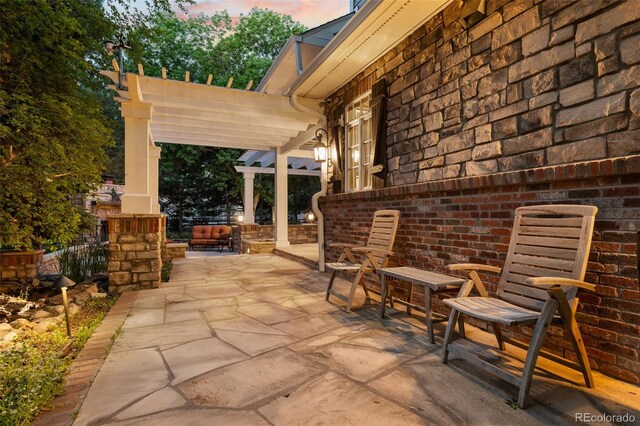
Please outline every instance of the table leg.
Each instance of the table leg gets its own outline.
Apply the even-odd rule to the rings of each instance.
[[[381,318],[385,319],[385,312],[386,302],[387,292],[386,277],[384,273],[382,273],[381,276],[381,303],[380,314]]]
[[[434,338],[433,328],[433,324],[431,312],[431,303],[432,291],[429,286],[425,285],[425,306],[426,322],[429,341],[433,344],[435,343]]]
[[[410,283],[408,292],[409,292],[408,296],[408,300],[409,306],[407,306],[407,314],[410,315],[412,310],[410,305],[412,302],[413,287],[413,283]]]

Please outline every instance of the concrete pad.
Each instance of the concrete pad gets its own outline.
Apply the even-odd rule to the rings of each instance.
[[[311,315],[304,317],[295,319],[291,321],[275,325],[275,327],[288,333],[296,336],[300,338],[305,338],[325,332],[340,327],[350,326],[354,321],[345,321],[341,318],[329,315]]]
[[[298,340],[291,336],[243,332],[235,331],[219,330],[216,333],[219,338],[248,354],[252,356],[256,356],[265,352],[287,345]]]
[[[175,377],[170,384],[175,385],[186,380],[211,370],[236,362],[249,358],[237,350],[216,338],[211,338],[192,342],[161,351]]]
[[[221,298],[238,295],[243,293],[246,291],[237,285],[233,284],[224,284],[222,285],[212,286],[208,286],[188,287],[185,291],[186,294],[199,299]]]
[[[452,366],[443,364],[438,361],[433,361],[420,364],[405,365],[391,373],[369,384],[370,387],[377,390],[386,396],[403,404],[421,411],[430,422],[448,424],[505,424],[506,419],[508,424],[527,425],[546,424],[530,415],[528,410],[513,409],[501,396],[479,384],[452,370]],[[547,424],[555,424],[557,419]]]
[[[310,362],[286,350],[278,350],[252,359],[228,366],[183,383],[179,386],[184,395],[197,405],[240,408],[256,402],[288,389],[296,387],[309,378],[321,371]]]
[[[346,375],[358,381],[365,382],[382,373],[411,358],[410,356],[397,353],[392,353],[365,347],[346,345],[340,342],[332,345],[319,348],[312,352],[307,354],[308,357],[327,366],[333,370]]]
[[[196,300],[194,297],[184,294],[169,294],[165,296],[166,303],[174,303],[185,302],[189,301]]]
[[[333,373],[329,373],[304,385],[286,397],[280,397],[259,410],[268,420],[277,425],[287,425],[291,424],[306,425],[424,425],[425,421],[417,415],[382,398]]]
[[[211,331],[206,322],[203,320],[192,320],[138,328],[130,328],[124,329],[112,347],[112,351],[116,352],[153,346],[162,344],[165,345],[177,343],[186,343],[190,341],[212,337]]]
[[[169,382],[169,373],[166,369],[162,358],[156,349],[144,349],[117,353],[112,353],[108,356],[91,386],[78,417],[73,424],[82,426],[112,414],[129,404],[145,396],[166,386]],[[117,398],[109,397],[117,394]]]
[[[250,291],[243,294],[243,296],[249,297],[253,299],[271,303],[280,304],[284,302],[288,299],[292,297],[292,295],[288,293],[283,291],[273,290],[268,290],[266,291]]]
[[[175,408],[182,406],[187,402],[181,395],[168,387],[166,387],[145,397],[130,407],[120,413],[115,417],[118,419],[127,419],[150,414],[168,409]]]
[[[217,409],[200,409],[192,407],[188,409],[183,409],[171,410],[149,416],[116,423],[109,423],[109,425],[130,426],[200,426],[204,425],[219,426],[242,426],[253,425],[260,426],[269,424],[265,420],[253,411],[236,411]]]
[[[210,322],[210,324],[216,331],[220,330],[237,331],[255,333],[279,335],[287,335],[287,333],[274,327],[263,324],[260,322],[248,317],[242,316],[235,318]]]
[[[164,321],[164,309],[143,309],[134,307],[130,312],[124,325],[123,324],[123,329],[148,326],[162,324]]]
[[[246,306],[242,306],[237,311],[264,323],[271,325],[280,322],[284,322],[306,315],[305,313],[292,309],[269,303],[259,303]]]
[[[339,310],[340,308],[328,302],[324,299],[324,291],[323,293],[300,295],[286,301],[281,305],[283,306],[303,311],[312,314],[320,314]]]
[[[214,307],[206,309],[204,312],[207,321],[212,321],[225,320],[229,319],[234,318],[240,315],[237,311],[237,306],[221,306],[219,307]]]
[[[357,324],[357,323],[352,326],[339,328],[333,330],[301,341],[289,346],[289,348],[297,352],[311,352],[317,348],[324,346],[326,346],[339,341],[347,336],[350,336],[359,333],[367,328],[367,324]]]
[[[134,303],[133,308],[153,309],[154,308],[164,308],[165,304],[165,295],[159,295],[152,297],[136,298]]]

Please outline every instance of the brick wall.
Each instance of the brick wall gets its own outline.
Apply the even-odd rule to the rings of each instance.
[[[446,264],[472,262],[502,266],[508,246],[515,208],[525,205],[553,203],[591,204],[599,208],[586,280],[597,285],[595,293],[581,292],[577,317],[593,367],[611,375],[635,383],[640,383],[640,294],[638,280],[636,235],[640,218],[640,155],[627,159],[609,160],[496,174],[490,176],[461,178],[388,188],[352,194],[337,194],[321,198],[321,208],[326,220],[326,242],[366,243],[373,215],[376,210],[386,208],[400,209],[401,217],[395,247],[397,255],[391,262],[396,265],[406,265],[444,272]],[[550,350],[574,357],[569,341],[562,338],[562,331],[557,329],[548,336],[547,345]],[[484,274],[491,291],[495,291],[498,277]],[[336,261],[339,251],[327,250],[327,261]],[[445,313],[444,307],[438,303],[437,309]],[[526,339],[522,332],[517,336]]]
[[[564,203],[592,204],[600,207],[586,280],[598,285],[595,293],[582,293],[578,316],[592,363],[598,370],[633,383],[640,383],[640,290],[638,286],[637,245],[640,222],[640,26],[640,8],[637,1],[517,0],[487,0],[487,15],[480,23],[465,30],[458,21],[460,2],[455,1],[349,82],[330,96],[328,129],[339,125],[345,104],[384,78],[388,87],[387,110],[387,188],[359,193],[329,195],[321,200],[328,242],[365,242],[375,209],[400,208],[402,216],[396,244],[397,263],[442,271],[448,262],[475,262],[499,265],[504,260],[515,208],[527,204]],[[557,328],[548,338],[548,349],[572,357],[571,347]],[[338,252],[329,251],[326,259],[336,260]],[[527,331],[521,329],[518,336],[526,339]]]
[[[622,1],[528,0],[487,0],[487,18],[465,31],[458,21],[460,2],[456,1],[330,97],[332,101],[328,110],[329,128],[334,126],[346,103],[360,92],[370,90],[372,82],[384,77],[388,85],[387,146],[388,166],[387,185],[400,185],[446,178],[481,175],[571,162],[618,157],[640,152],[640,9],[637,0]]]

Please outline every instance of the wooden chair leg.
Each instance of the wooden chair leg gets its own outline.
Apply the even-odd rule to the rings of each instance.
[[[456,309],[452,309],[451,312],[444,337],[442,353],[442,363],[447,363],[448,359],[448,346],[452,339],[455,326],[459,316],[459,311]]]
[[[499,324],[495,323],[491,323],[497,342],[498,346],[500,350],[505,351],[506,349],[499,326]]]
[[[465,328],[463,315],[461,313],[458,317],[458,324],[460,337],[465,338],[466,338],[466,333]]]
[[[522,380],[520,386],[518,400],[518,405],[522,410],[527,406],[528,400],[528,396],[536,364],[536,361],[542,346],[548,328],[558,307],[558,302],[550,297],[545,304],[539,318],[536,323],[525,361]]]
[[[353,283],[352,284],[347,303],[346,311],[348,314],[351,310],[351,307],[356,290],[362,278],[364,271],[364,267],[362,267],[358,272]]]
[[[548,290],[550,294],[558,303],[558,307],[563,323],[565,329],[572,344],[582,371],[586,386],[593,389],[595,386],[589,362],[584,344],[575,318],[574,311],[570,306],[564,294],[560,288],[553,288]]]
[[[334,269],[331,274],[329,282],[327,287],[325,300],[329,301],[330,292],[332,288],[335,278],[337,274],[337,270]]]

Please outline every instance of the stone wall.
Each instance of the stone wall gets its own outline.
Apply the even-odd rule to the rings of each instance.
[[[188,247],[188,243],[164,243],[162,251],[162,258],[163,262],[186,257],[186,251]]]
[[[37,275],[37,267],[42,263],[44,250],[39,250],[32,252],[0,252],[0,281],[8,281],[29,282]]]
[[[581,161],[618,157],[640,153],[640,9],[637,0],[620,1],[532,0],[487,0],[487,17],[466,31],[458,21],[460,2],[455,1],[350,82],[331,96],[329,129],[335,125],[346,102],[371,89],[371,83],[385,77],[388,86],[387,117],[387,186],[479,175]]]
[[[237,241],[248,240],[271,240],[275,239],[275,225],[266,225],[248,224],[234,227],[234,237]],[[290,244],[296,244],[317,243],[318,237],[317,224],[307,224],[291,225],[288,226],[288,236]],[[236,251],[240,246],[238,244]]]
[[[460,2],[455,1],[331,96],[328,128],[338,127],[345,105],[384,78],[387,85],[387,160],[385,188],[357,193],[328,195],[320,200],[326,220],[326,242],[366,242],[374,210],[394,207],[402,212],[396,247],[398,264],[442,271],[449,262],[473,262],[500,265],[506,253],[515,208],[522,205],[556,203],[593,204],[599,209],[586,279],[598,286],[593,293],[581,292],[578,318],[592,364],[602,372],[635,383],[640,383],[640,294],[637,257],[640,210],[640,8],[637,1],[517,0],[487,0],[487,17],[467,30],[458,21]],[[558,328],[547,338],[548,349],[575,359],[571,347]],[[515,335],[526,340],[531,330],[515,330]],[[337,260],[338,252],[327,250],[327,261]],[[496,277],[487,277],[494,292]]]
[[[401,217],[394,250],[397,254],[392,260],[392,265],[405,265],[446,273],[445,265],[452,263],[481,263],[502,266],[508,246],[515,208],[525,205],[553,203],[574,203],[595,205],[599,208],[585,281],[596,284],[595,293],[581,291],[577,317],[592,365],[604,373],[635,383],[640,383],[640,293],[637,263],[637,231],[640,215],[640,155],[627,159],[609,160],[543,168],[478,177],[461,178],[387,188],[357,193],[331,195],[321,198],[321,209],[326,219],[326,241],[365,244],[374,212],[379,209],[400,209]],[[547,348],[575,360],[569,340],[562,338],[563,331],[556,328],[547,337]],[[490,284],[490,293],[496,290],[497,276],[482,275]],[[339,250],[327,250],[327,262],[337,260]],[[531,329],[516,332],[517,337],[527,340]],[[449,311],[438,302],[436,309],[442,312]],[[418,290],[414,299],[422,301],[422,295]]]
[[[122,289],[131,288],[159,288],[162,263],[161,255],[164,238],[164,229],[165,217],[158,214],[117,214],[108,216],[109,230],[109,259],[108,266],[110,286],[118,287]]]

